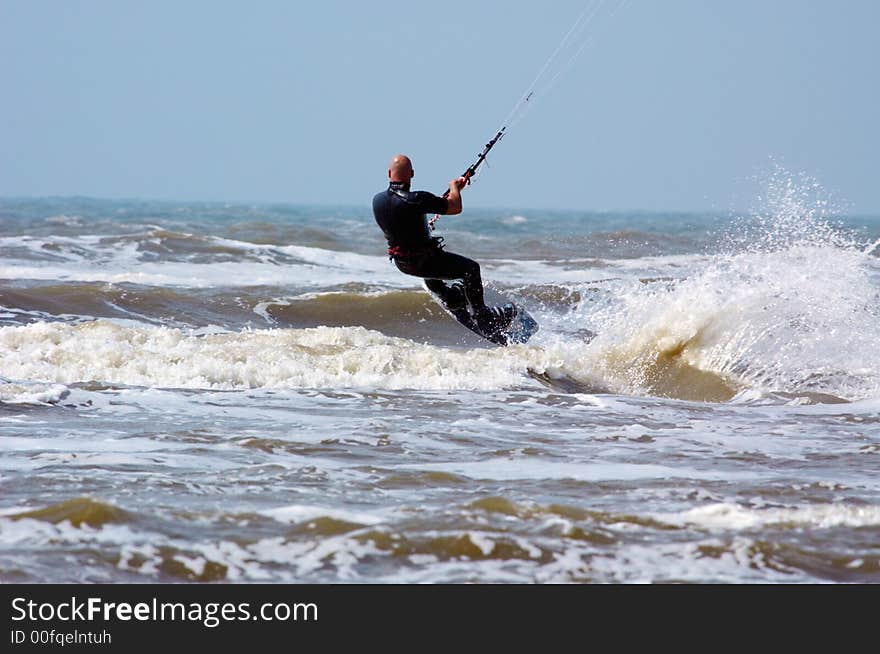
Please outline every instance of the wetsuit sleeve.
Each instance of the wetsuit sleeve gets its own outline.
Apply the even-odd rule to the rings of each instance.
[[[427,214],[430,213],[445,215],[448,210],[448,199],[437,196],[429,192],[423,191],[419,191],[412,194],[421,211]]]

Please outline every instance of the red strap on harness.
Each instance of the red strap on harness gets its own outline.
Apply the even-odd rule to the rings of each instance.
[[[418,247],[414,249],[406,250],[398,246],[389,247],[387,251],[390,258],[398,257],[405,258],[419,257],[434,253],[443,249],[443,237],[431,237],[431,242],[423,247]]]

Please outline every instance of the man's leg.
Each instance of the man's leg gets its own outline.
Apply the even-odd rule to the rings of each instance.
[[[514,314],[512,309],[503,311],[489,309],[485,304],[479,264],[471,259],[449,252],[441,251],[422,258],[408,261],[399,259],[396,266],[406,274],[426,278],[428,287],[435,292],[442,286],[443,290],[438,293],[453,313],[462,310],[452,308],[449,303],[456,302],[450,291],[438,280],[462,280],[467,301],[471,306],[474,318],[481,329],[488,333],[503,329],[510,324]]]
[[[463,287],[458,284],[450,285],[446,284],[443,280],[427,278],[424,283],[432,292],[438,296],[446,307],[448,309],[454,313],[461,311],[467,312],[467,299],[463,291]]]
[[[450,252],[440,251],[418,259],[397,261],[397,266],[403,273],[427,279],[429,287],[436,292],[440,285],[432,286],[430,280],[462,280],[467,301],[477,315],[486,310],[479,264],[471,259]]]

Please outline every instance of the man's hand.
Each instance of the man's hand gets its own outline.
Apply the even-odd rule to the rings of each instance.
[[[459,191],[463,189],[468,183],[468,179],[465,177],[459,177],[454,179],[449,182],[449,187],[450,191]]]

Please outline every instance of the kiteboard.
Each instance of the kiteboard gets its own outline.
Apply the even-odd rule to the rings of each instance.
[[[451,280],[447,281],[433,280],[433,283],[441,282],[446,288],[442,296],[434,291],[423,281],[423,286],[429,294],[448,314],[465,327],[492,343],[502,346],[517,344],[525,344],[539,329],[538,323],[525,309],[491,287],[484,287],[484,299],[487,306],[501,309],[513,314],[511,319],[501,318],[485,331],[478,324],[471,313],[464,293],[463,284],[459,281]]]

